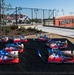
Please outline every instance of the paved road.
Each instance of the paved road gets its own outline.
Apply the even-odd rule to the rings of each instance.
[[[66,29],[60,28],[48,27],[41,26],[37,26],[36,28],[43,31],[51,33],[53,33],[64,36],[70,37],[74,38],[74,30],[72,29]]]

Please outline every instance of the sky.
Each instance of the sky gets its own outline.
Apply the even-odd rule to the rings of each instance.
[[[56,9],[57,11],[57,16],[65,14],[63,15],[71,15],[68,13],[73,12],[74,12],[74,0],[5,0],[5,3],[8,4],[10,3],[12,6],[13,7],[21,7],[34,8],[47,9]],[[63,9],[64,11],[64,13],[60,11]],[[59,11],[58,12],[58,10],[59,10]]]

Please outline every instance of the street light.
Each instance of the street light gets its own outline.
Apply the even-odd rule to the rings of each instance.
[[[68,13],[71,15],[73,15],[73,12]]]
[[[33,28],[36,28],[37,24],[37,13],[38,9],[34,9],[34,11],[36,15],[36,26]]]
[[[48,15],[49,13],[49,20],[51,15],[51,13],[50,15],[51,10],[50,9]]]
[[[59,10],[55,10],[55,17],[59,16],[58,15]]]
[[[36,24],[37,22],[37,15],[38,9],[34,9],[34,11],[36,15]]]
[[[55,17],[59,16],[58,15],[59,10],[55,9],[52,10],[55,12]]]
[[[52,12],[51,16],[53,13],[53,17],[56,17],[56,9],[51,10]]]
[[[18,12],[21,14],[22,7],[18,7]]]
[[[63,17],[64,15],[64,10],[62,8],[61,12],[63,13]]]
[[[58,12],[60,11],[58,9],[57,11],[57,16],[59,16]]]

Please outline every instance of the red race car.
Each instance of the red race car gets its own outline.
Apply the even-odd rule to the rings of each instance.
[[[8,36],[4,36],[0,37],[0,42],[7,42],[9,40]]]
[[[6,52],[13,51],[19,51],[17,52],[22,53],[24,48],[24,45],[22,44],[6,44],[6,48],[4,49]]]
[[[58,53],[54,51],[54,53],[50,54],[49,52],[48,61],[48,62],[59,63],[74,63],[74,58],[72,54],[71,55],[71,51],[63,51],[60,53]],[[61,54],[62,54],[62,55],[61,56]]]
[[[61,48],[59,49],[63,48],[67,48],[68,46],[68,44],[67,39],[65,42],[57,41],[52,41],[52,40],[48,42],[47,41],[46,45],[51,48],[54,49]]]
[[[12,39],[14,43],[19,42],[25,43],[28,42],[27,38],[24,36],[18,37],[20,36],[14,36],[16,37],[12,37],[14,38]]]
[[[46,42],[44,41],[48,41],[49,37],[46,36],[46,34],[42,35],[44,36],[41,35],[38,37],[39,41]]]
[[[22,53],[23,51],[24,50],[20,48],[10,47],[11,48],[6,47],[5,50],[6,52],[15,51],[19,51],[17,52]]]
[[[48,49],[48,57],[45,57],[48,59],[44,59],[40,52],[40,50],[38,50],[38,54],[40,58],[41,57],[44,62],[49,63],[74,63],[74,54],[72,54],[71,51],[66,51],[68,50],[64,51],[54,50]],[[72,52],[74,53],[74,51]],[[46,62],[46,60],[47,60],[47,61]]]
[[[3,52],[0,51],[0,64],[10,64],[19,63],[18,52],[18,51],[5,52],[1,51]]]

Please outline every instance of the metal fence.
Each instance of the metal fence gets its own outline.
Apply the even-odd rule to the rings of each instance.
[[[52,10],[48,9],[50,10],[46,9],[42,9],[34,8],[24,8],[20,7],[17,7],[13,8],[6,8],[2,9],[2,11],[0,19],[0,24],[3,25],[11,25],[15,24],[18,25],[16,24],[30,25],[54,25],[53,18],[54,20],[54,16],[55,14],[54,9]]]
[[[31,8],[16,7],[14,8],[0,8],[0,23],[1,27],[3,24],[5,26],[12,25],[16,24],[14,25],[45,25],[56,26],[65,27],[69,27],[74,28],[74,20],[72,19],[69,20],[71,21],[67,20],[63,21],[58,19],[57,20],[55,19],[56,15],[56,13],[57,13],[55,9],[49,10],[51,9],[45,9]],[[66,22],[64,24],[60,24],[61,22],[59,21]],[[69,24],[70,21],[71,24]]]

